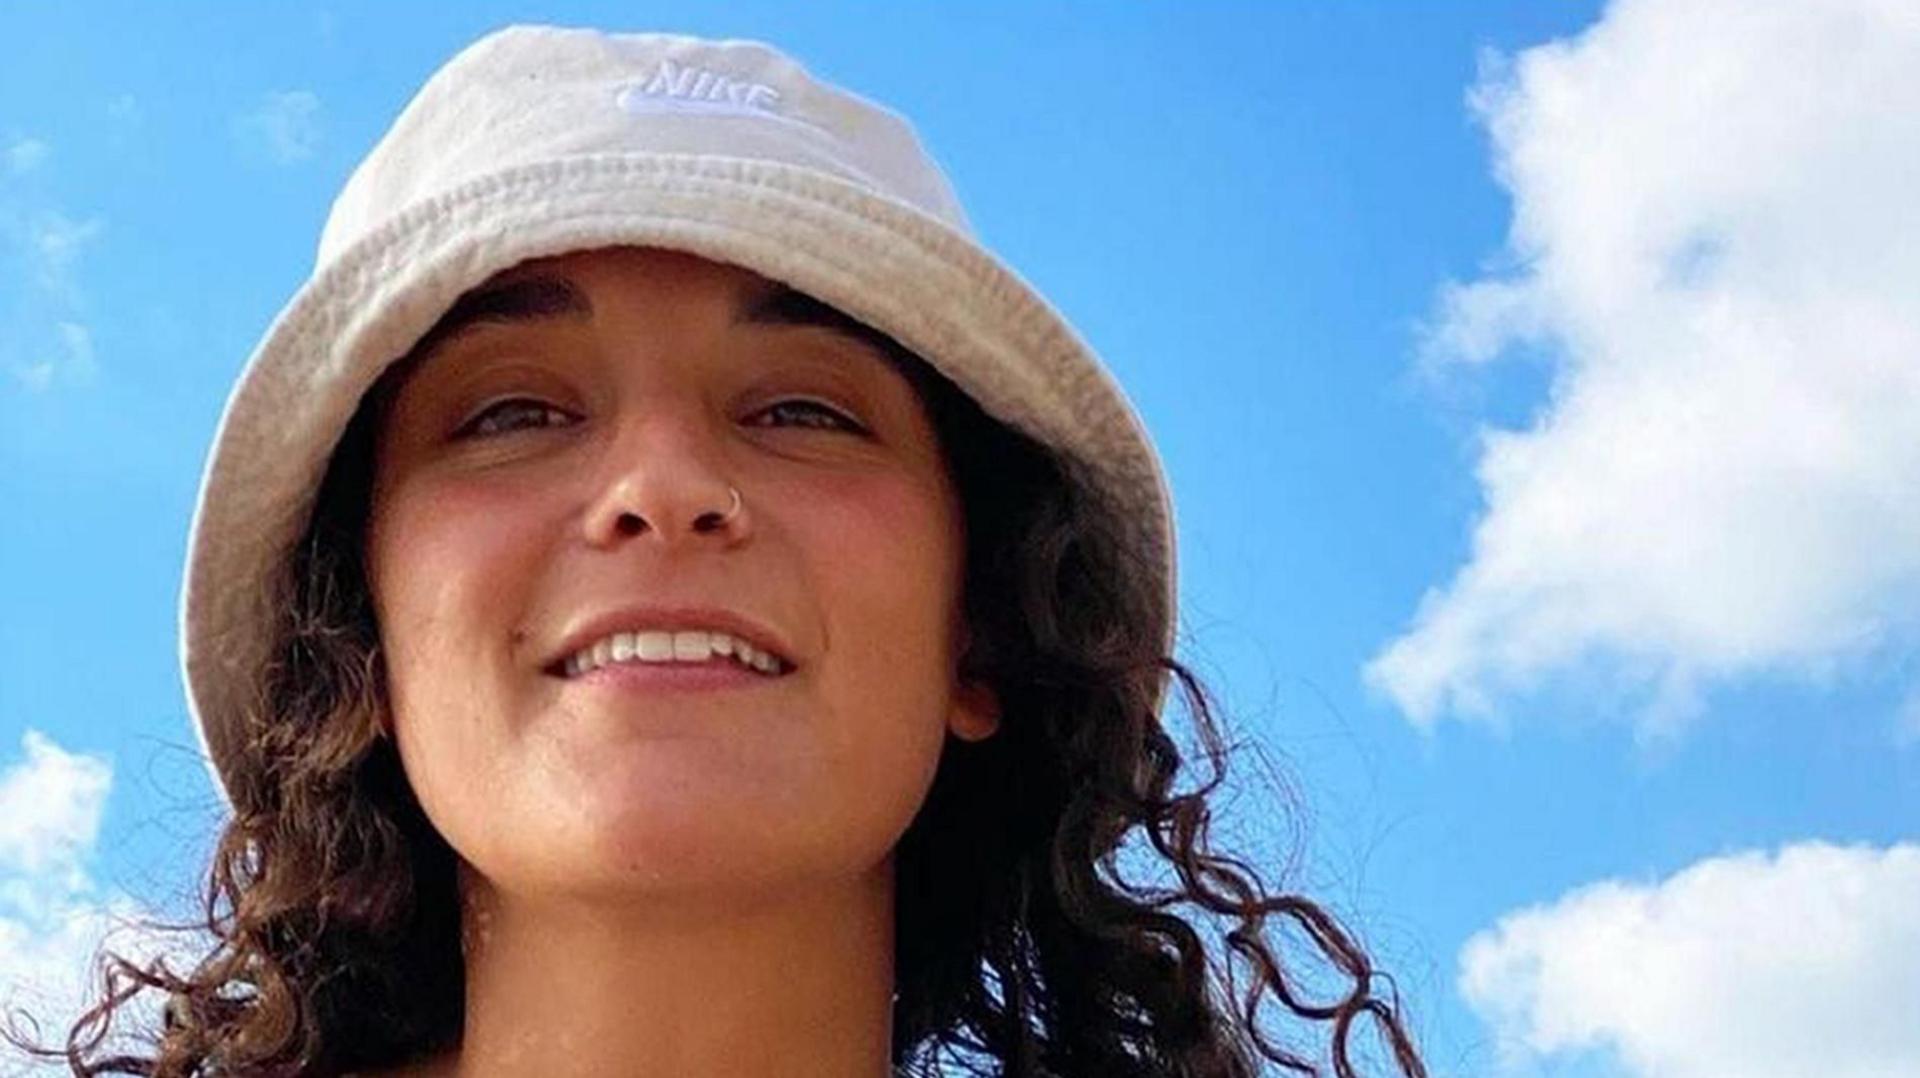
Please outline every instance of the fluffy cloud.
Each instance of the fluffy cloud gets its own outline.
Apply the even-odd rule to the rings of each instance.
[[[40,732],[29,730],[23,738],[26,759],[0,775],[0,866],[23,873],[44,873],[54,866],[74,866],[95,840],[105,799],[111,783],[111,771],[105,760],[67,753]]]
[[[30,391],[47,391],[57,382],[84,385],[92,383],[98,373],[91,330],[84,318],[86,300],[78,272],[82,257],[106,230],[106,222],[98,216],[75,220],[53,204],[38,176],[26,175],[40,170],[52,153],[43,141],[28,138],[15,141],[0,157],[0,178],[16,177],[14,184],[0,186],[0,367],[10,372],[16,383]]]
[[[79,323],[63,321],[57,324],[56,328],[63,351],[64,365],[78,384],[87,384],[93,381],[97,373],[91,334],[87,327]]]
[[[1605,882],[1581,889],[1550,905],[1515,912],[1469,940],[1460,954],[1459,990],[1496,1035],[1506,1066],[1561,1060],[1589,1051],[1609,1052],[1625,1074],[1661,1078],[1802,1078],[1891,1078],[1920,1074],[1920,851],[1920,845],[1900,844],[1884,849],[1808,843],[1785,848],[1775,857],[1752,853],[1708,859],[1656,884]]]
[[[85,221],[74,221],[57,211],[49,210],[32,215],[26,231],[26,239],[37,282],[50,295],[70,306],[79,304],[73,273],[83,248],[98,238],[105,226],[100,218],[91,218]]]
[[[1697,711],[1711,682],[1775,671],[1822,678],[1849,663],[1911,648],[1920,595],[1920,201],[1920,8],[1901,0],[1619,0],[1581,36],[1487,61],[1470,103],[1487,128],[1514,209],[1503,269],[1444,290],[1423,358],[1433,376],[1518,353],[1546,357],[1554,372],[1550,400],[1527,430],[1483,429],[1477,472],[1486,503],[1465,566],[1422,598],[1409,628],[1368,663],[1364,677],[1415,722],[1500,715],[1502,699],[1568,676],[1598,676],[1640,714],[1640,733],[1671,732]]]
[[[131,930],[132,920],[143,913],[131,899],[102,892],[86,871],[98,833],[112,778],[110,766],[100,758],[67,752],[41,733],[29,730],[23,740],[25,759],[0,772],[0,1009],[23,1008],[41,1023],[36,1039],[62,1043],[68,1022],[92,1002],[88,980],[95,950],[104,940],[118,952],[141,961],[160,952],[158,942]],[[0,1046],[0,1075],[42,1073],[25,1069],[10,1047]]]
[[[265,154],[272,162],[284,165],[306,160],[313,156],[321,137],[321,103],[313,92],[302,90],[269,93],[256,109],[235,119],[235,132],[249,148]]]
[[[77,315],[85,304],[76,269],[82,252],[104,231],[104,222],[96,217],[77,223],[55,210],[32,213],[20,228],[7,228],[8,221],[0,220],[0,241],[17,236],[28,278],[20,291],[32,301],[11,315],[17,325],[11,340],[0,345],[0,359],[5,359],[17,381],[30,390],[45,391],[56,381],[79,386],[93,384],[98,374],[91,330]]]

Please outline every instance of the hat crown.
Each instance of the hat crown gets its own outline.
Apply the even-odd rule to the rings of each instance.
[[[430,78],[348,180],[329,213],[315,261],[322,267],[401,211],[478,177],[508,170],[517,164],[608,154],[683,154],[768,160],[827,173],[927,214],[964,233],[973,233],[950,183],[905,118],[876,103],[816,79],[792,58],[765,43],[740,39],[714,40],[660,33],[614,33],[547,26],[513,26],[491,33],[465,48]]]

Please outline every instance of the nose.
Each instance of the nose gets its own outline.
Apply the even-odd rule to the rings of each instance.
[[[727,477],[721,454],[699,420],[657,414],[628,421],[611,444],[584,523],[586,542],[596,548],[609,549],[635,536],[651,535],[655,541],[670,547],[711,535],[722,548],[737,545],[750,535],[752,524],[744,496]]]

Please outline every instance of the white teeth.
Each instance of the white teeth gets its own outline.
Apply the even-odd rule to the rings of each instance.
[[[688,631],[672,633],[672,652],[674,660],[699,662],[708,660],[711,655],[709,634],[703,631]]]
[[[670,660],[673,656],[672,634],[667,632],[649,632],[634,633],[636,642],[636,653],[641,660],[650,662]]]
[[[565,664],[566,676],[574,677],[611,662],[641,661],[646,662],[704,662],[716,655],[727,657],[766,674],[778,674],[783,664],[775,656],[722,632],[693,631],[645,631],[613,634],[568,658]]]

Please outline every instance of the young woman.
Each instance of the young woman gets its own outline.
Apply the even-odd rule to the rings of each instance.
[[[317,266],[242,372],[217,433],[193,527],[182,613],[184,671],[209,764],[233,807],[208,876],[205,957],[189,971],[112,959],[104,998],[72,1027],[65,1055],[76,1073],[518,1075],[1254,1075],[1263,1059],[1302,1074],[1319,1068],[1256,1013],[1269,993],[1296,1016],[1330,1023],[1336,1073],[1350,1075],[1355,1020],[1370,1015],[1402,1074],[1425,1072],[1361,950],[1310,900],[1266,893],[1253,869],[1208,848],[1208,803],[1225,763],[1204,690],[1175,658],[1171,511],[1155,452],[1120,389],[1051,307],[975,242],[945,180],[903,121],[752,42],[514,27],[480,40],[435,74],[349,181],[327,222]],[[1273,915],[1294,919],[1353,987],[1324,1006],[1304,1001],[1265,934]],[[102,1052],[115,1013],[150,987],[167,1001],[150,1055]],[[1176,792],[1182,759],[1159,716],[1177,685],[1212,771],[1207,782]],[[1137,883],[1117,856],[1130,835],[1136,858],[1164,860],[1172,886]],[[1229,956],[1211,954],[1195,917],[1224,918]]]

